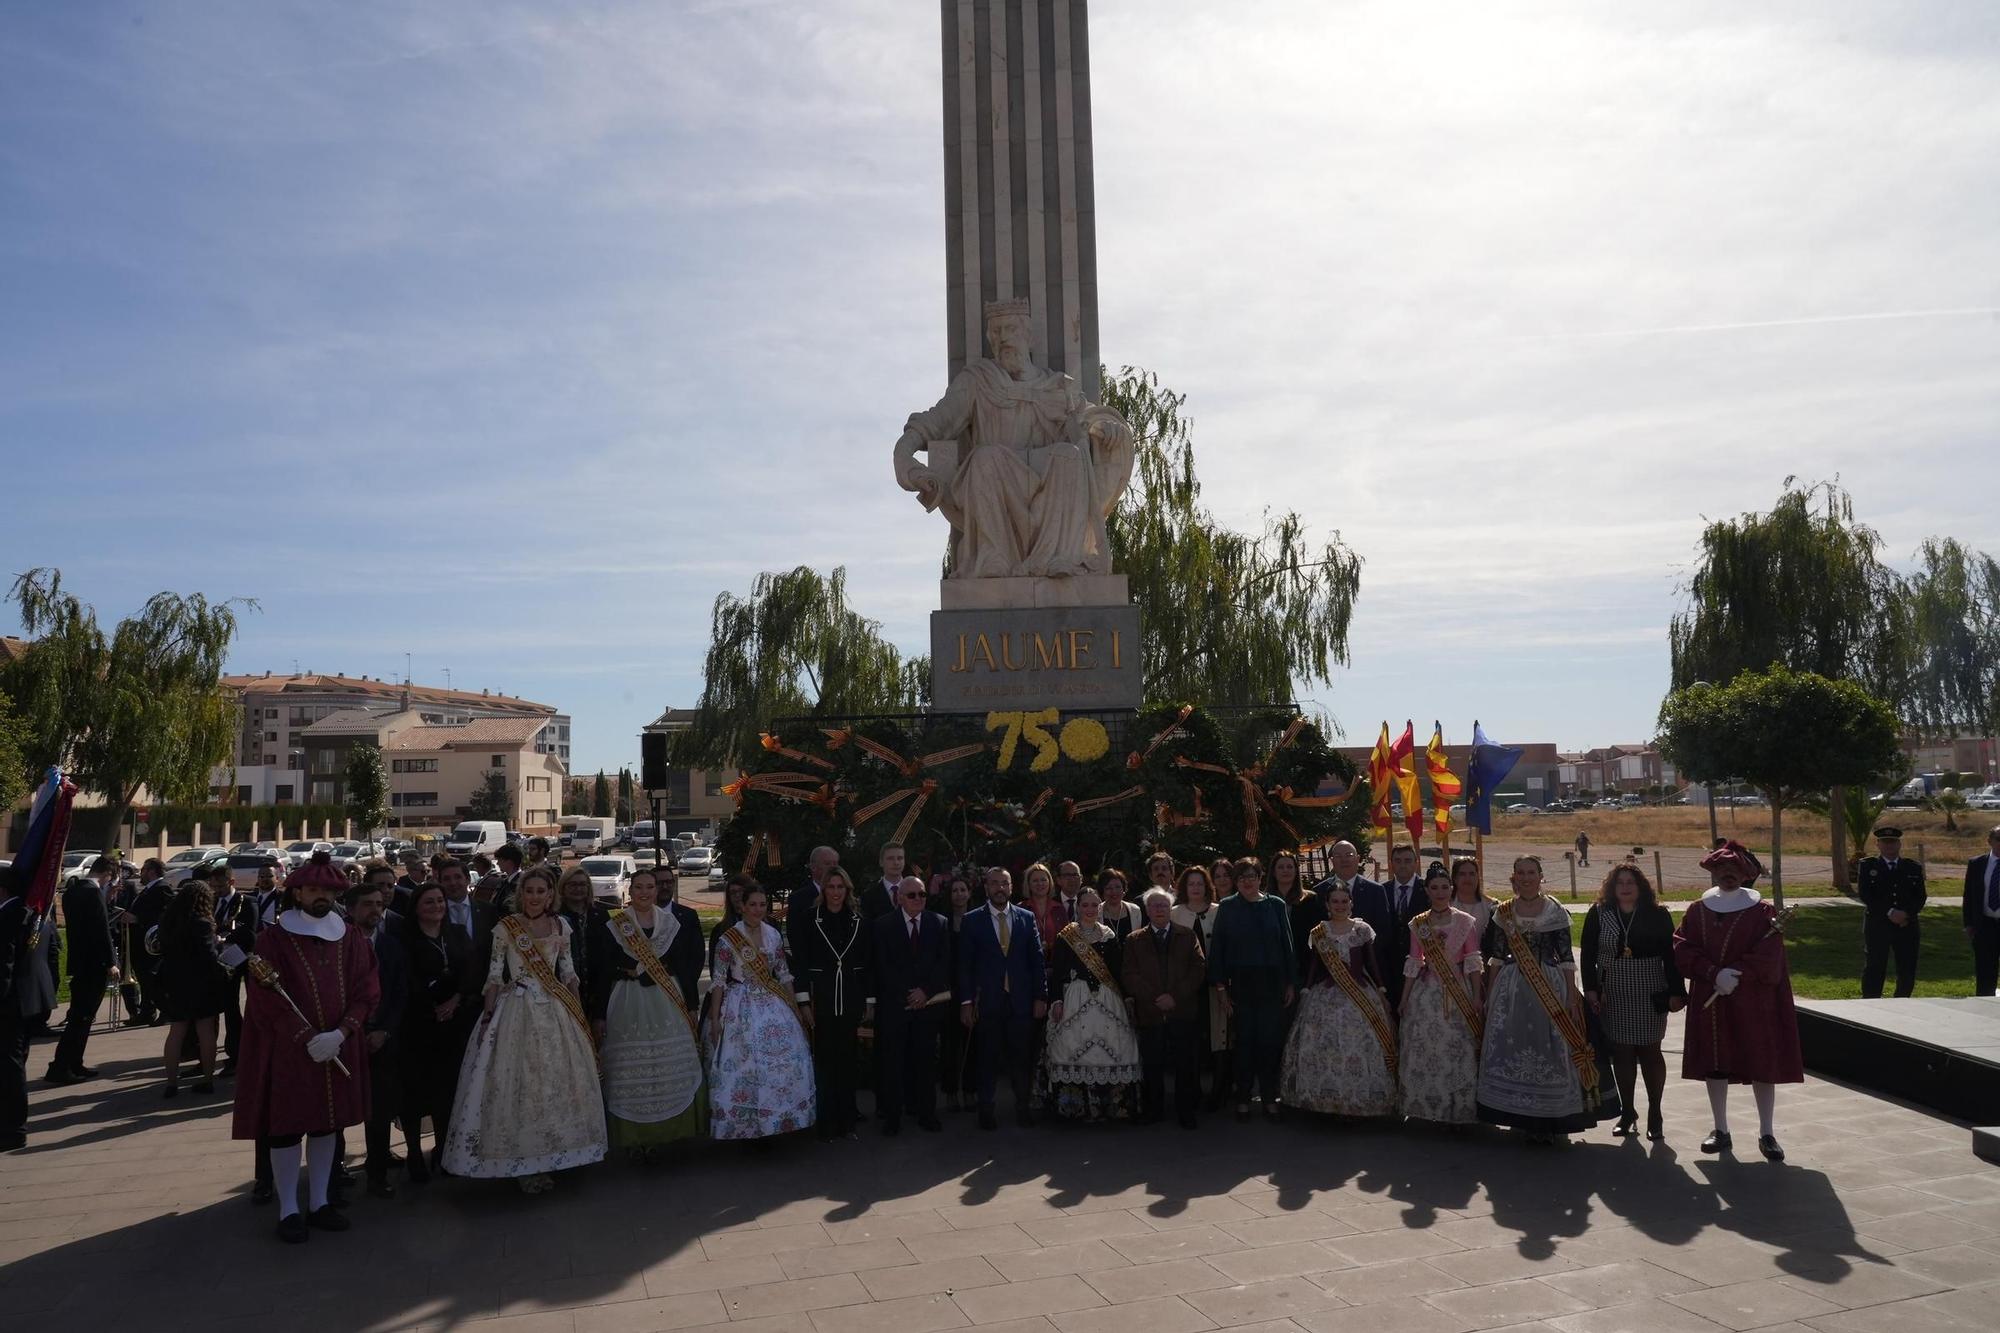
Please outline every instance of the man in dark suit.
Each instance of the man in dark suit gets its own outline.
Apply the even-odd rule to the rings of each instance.
[[[90,1030],[104,998],[106,985],[121,979],[107,909],[107,890],[120,869],[113,853],[99,855],[89,876],[75,876],[63,890],[62,907],[69,952],[70,1001],[63,1029],[44,1081],[58,1085],[78,1083],[96,1075],[83,1061]]]
[[[1329,863],[1332,874],[1314,887],[1311,894],[1303,896],[1293,915],[1294,948],[1297,955],[1298,975],[1307,975],[1310,929],[1327,918],[1325,898],[1335,885],[1345,888],[1351,895],[1353,917],[1367,922],[1376,933],[1378,941],[1388,932],[1390,925],[1389,901],[1383,886],[1361,875],[1359,852],[1352,843],[1342,840],[1329,849]],[[1395,969],[1400,976],[1401,961],[1394,959]]]
[[[391,1130],[401,1105],[400,1053],[397,1038],[408,996],[409,967],[401,936],[400,919],[386,909],[396,878],[393,867],[377,861],[371,865],[362,884],[345,895],[350,928],[363,933],[374,950],[381,995],[365,1026],[364,1040],[369,1069],[370,1101],[365,1122],[367,1191],[372,1196],[389,1199],[396,1192],[388,1177],[391,1161]]]
[[[995,866],[985,872],[986,908],[969,912],[962,925],[961,954],[955,991],[960,1001],[960,1020],[973,1034],[977,1056],[977,1088],[980,1128],[997,1129],[994,1105],[998,1072],[1004,1063],[1015,1098],[1017,1123],[1025,1127],[1034,1123],[1029,1101],[1033,1023],[1047,1013],[1045,965],[1038,931],[1032,913],[1011,904],[1012,878],[1005,868]]]
[[[1893,956],[1896,975],[1895,998],[1907,998],[1912,994],[1917,978],[1920,914],[1927,897],[1924,866],[1901,857],[1901,829],[1885,824],[1874,831],[1878,854],[1860,861],[1857,892],[1864,909],[1864,963],[1861,981],[1861,998],[1880,998],[1889,959]]]
[[[911,875],[899,881],[897,911],[876,918],[870,925],[874,977],[876,1046],[880,1079],[880,1116],[885,1136],[898,1134],[906,1110],[927,1132],[942,1129],[936,1111],[939,1020],[951,996],[950,937],[944,917],[925,910],[926,890],[921,880]]]
[[[658,907],[672,913],[678,924],[677,933],[661,962],[667,973],[675,979],[690,1013],[699,1013],[702,999],[699,989],[699,978],[705,962],[705,937],[698,913],[677,900],[678,876],[669,871],[655,875]]]
[[[803,918],[820,896],[820,887],[827,873],[840,863],[838,852],[830,846],[820,846],[813,849],[808,858],[808,883],[793,890],[786,901],[786,922]]]
[[[1403,843],[1391,850],[1391,880],[1379,887],[1383,898],[1380,921],[1369,921],[1377,933],[1378,959],[1391,1012],[1395,1013],[1403,985],[1403,961],[1408,955],[1411,937],[1410,922],[1420,913],[1429,909],[1419,872],[1417,852],[1414,847]],[[1357,899],[1356,915],[1360,914],[1360,905]]]
[[[158,1009],[158,958],[146,948],[148,933],[158,925],[176,890],[165,881],[165,865],[157,858],[149,858],[141,869],[141,886],[126,907],[123,927],[127,933],[126,954],[129,976],[124,995],[131,1013],[129,1025],[152,1025],[161,1021]],[[218,908],[215,919],[220,923],[226,919]]]
[[[1133,1006],[1143,1068],[1143,1121],[1152,1124],[1164,1118],[1166,1073],[1173,1072],[1176,1120],[1183,1129],[1197,1128],[1196,1112],[1201,1096],[1197,1039],[1198,1000],[1206,968],[1192,930],[1171,922],[1172,894],[1157,886],[1149,888],[1140,900],[1146,924],[1128,935],[1123,945],[1121,984]]]
[[[901,844],[892,843],[884,846],[879,853],[880,879],[862,893],[859,907],[865,921],[872,922],[897,910],[899,904],[900,886],[905,874],[906,852]]]
[[[2000,981],[2000,825],[1988,834],[1988,852],[1971,860],[1967,865],[1962,910],[1964,927],[1973,948],[1975,967],[1975,995],[1992,996],[1996,994],[1996,981]]]
[[[468,999],[483,989],[491,965],[493,945],[492,933],[502,914],[492,900],[480,901],[471,894],[469,873],[465,864],[455,859],[449,859],[434,872],[446,900],[446,923],[458,926],[467,932],[472,948],[472,964],[467,970]]]

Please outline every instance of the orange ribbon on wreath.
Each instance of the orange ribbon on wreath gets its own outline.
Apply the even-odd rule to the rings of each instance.
[[[1045,807],[1054,794],[1053,787],[1045,787],[1038,795],[1024,813],[1024,819],[1032,821]]]
[[[739,774],[738,780],[722,787],[722,793],[733,797],[739,810],[750,793],[761,792],[783,799],[818,805],[830,815],[834,812],[836,795],[831,785],[822,783],[817,775],[783,771],[754,774]]]
[[[1136,784],[1116,794],[1079,802],[1065,797],[1064,804],[1066,821],[1072,822],[1080,815],[1146,794],[1144,785]]]
[[[850,823],[856,828],[905,799],[915,798],[889,839],[889,843],[900,844],[904,842],[925,805],[939,785],[936,779],[927,779],[921,784],[900,789],[885,796],[854,812]]]
[[[1127,756],[1126,764],[1128,770],[1136,771],[1148,760],[1157,749],[1169,739],[1180,732],[1194,711],[1194,705],[1188,704],[1181,707],[1175,720],[1155,735],[1142,751],[1134,751]]]
[[[1247,773],[1237,773],[1226,767],[1179,756],[1175,759],[1176,766],[1214,773],[1230,778],[1238,784],[1245,824],[1246,842],[1254,848],[1260,840],[1262,819],[1267,813],[1286,832],[1289,846],[1295,846],[1300,839],[1298,831],[1284,816],[1267,792]]]

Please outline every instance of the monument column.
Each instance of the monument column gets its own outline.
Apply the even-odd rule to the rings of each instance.
[[[941,0],[945,202],[947,267],[948,375],[957,375],[969,358],[983,355],[982,311],[986,302],[1019,298],[1031,303],[1035,359],[1078,380],[1090,402],[1100,397],[1087,16],[1087,0]]]

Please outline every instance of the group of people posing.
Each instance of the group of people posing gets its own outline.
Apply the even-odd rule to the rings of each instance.
[[[1539,860],[1518,858],[1508,901],[1488,899],[1473,860],[1419,872],[1413,848],[1395,847],[1387,883],[1364,879],[1354,847],[1331,849],[1331,876],[1309,887],[1292,852],[1182,867],[1157,852],[1137,894],[1116,869],[1087,882],[1074,862],[908,876],[901,847],[883,849],[877,877],[858,887],[830,847],[811,853],[808,879],[775,914],[769,892],[745,874],[730,880],[725,919],[710,931],[675,897],[675,878],[639,869],[622,904],[598,903],[587,873],[542,862],[471,884],[464,864],[441,856],[425,876],[374,863],[355,885],[323,855],[248,894],[196,880],[172,893],[148,947],[168,1017],[166,1096],[178,1095],[183,1061],[199,1059],[201,1092],[213,1088],[218,1014],[242,1013],[232,1129],[256,1144],[257,1197],[276,1199],[284,1239],[347,1228],[338,1185],[345,1127],[365,1125],[367,1189],[392,1195],[392,1174],[512,1178],[531,1193],[617,1147],[640,1161],[681,1139],[752,1140],[812,1129],[824,1140],[857,1135],[864,1088],[883,1134],[942,1129],[940,1100],[994,1130],[1003,1079],[1017,1120],[1196,1123],[1201,1109],[1277,1118],[1287,1111],[1511,1126],[1544,1143],[1615,1117],[1618,1135],[1638,1134],[1637,1083],[1644,1078],[1648,1137],[1660,1139],[1666,1016],[1692,1005],[1682,1075],[1707,1082],[1716,1123],[1703,1151],[1730,1151],[1727,1087],[1753,1085],[1764,1156],[1782,1160],[1772,1122],[1774,1084],[1802,1078],[1780,922],[1750,885],[1762,868],[1734,843],[1704,861],[1716,884],[1676,927],[1637,866],[1612,870],[1574,948],[1567,910],[1544,895]]]

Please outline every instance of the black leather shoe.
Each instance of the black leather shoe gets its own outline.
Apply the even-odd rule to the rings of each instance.
[[[927,1132],[935,1133],[942,1131],[943,1127],[941,1123],[936,1117],[919,1120],[920,1128]]]
[[[313,1211],[307,1218],[309,1225],[317,1229],[339,1232],[349,1230],[352,1224],[348,1218],[330,1204]]]
[[[300,1214],[294,1213],[279,1220],[276,1230],[279,1238],[289,1244],[304,1244],[309,1238],[308,1221]]]
[[[51,1066],[44,1075],[44,1083],[55,1086],[64,1086],[76,1084],[84,1081],[84,1077],[72,1071],[60,1069]]]
[[[0,1135],[0,1152],[11,1151],[24,1148],[27,1142],[27,1136],[24,1130]]]
[[[395,1187],[391,1181],[385,1177],[376,1177],[372,1176],[367,1180],[366,1191],[371,1197],[386,1199],[395,1197]]]
[[[1761,1154],[1768,1160],[1774,1162],[1783,1162],[1785,1158],[1785,1153],[1773,1135],[1762,1135],[1758,1141],[1758,1147]]]
[[[1732,1137],[1729,1132],[1716,1130],[1710,1133],[1700,1144],[1700,1151],[1707,1154],[1730,1153],[1733,1147]]]
[[[410,1183],[414,1185],[427,1184],[430,1179],[431,1173],[421,1153],[413,1152],[406,1158],[407,1176]]]
[[[989,1107],[981,1107],[978,1113],[978,1120],[979,1128],[984,1131],[997,1131],[998,1126],[994,1111]]]
[[[78,1064],[71,1072],[80,1080],[96,1079],[99,1075],[99,1069]]]
[[[253,1188],[249,1197],[253,1204],[260,1205],[270,1203],[275,1197],[274,1186],[269,1182],[260,1180],[253,1183]]]
[[[882,1135],[892,1137],[900,1134],[900,1122],[884,1120],[881,1125],[880,1131]]]
[[[1637,1134],[1637,1115],[1629,1112],[1620,1117],[1611,1133],[1616,1137],[1631,1137]]]

